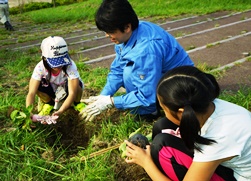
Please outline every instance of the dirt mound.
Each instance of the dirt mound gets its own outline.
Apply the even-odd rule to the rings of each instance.
[[[95,134],[97,135],[101,127],[102,120],[109,117],[111,121],[115,124],[119,124],[119,118],[124,112],[119,111],[116,109],[111,109],[99,115],[91,122],[86,123],[79,118],[78,112],[71,108],[70,107],[61,117],[57,124],[51,125],[50,130],[50,136],[48,136],[47,141],[50,145],[58,146],[66,151],[66,156],[71,157],[77,154],[79,150],[79,147],[84,148],[88,146],[90,140]],[[144,169],[139,166],[135,164],[131,165],[126,163],[120,156],[121,155],[118,150],[113,150],[109,159],[110,159],[110,163],[115,164],[114,169],[114,173],[117,173],[116,178],[117,181],[149,181],[151,180],[144,170]],[[101,141],[97,141],[93,143],[93,150],[97,150],[96,151],[107,148],[112,145],[118,143],[108,143]],[[93,90],[87,88],[84,92],[83,97],[88,97],[91,95],[95,95],[98,93]],[[46,152],[46,158],[52,158],[49,153]]]

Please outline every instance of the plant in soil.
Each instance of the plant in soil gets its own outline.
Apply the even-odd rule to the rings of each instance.
[[[100,1],[93,0],[55,8],[44,9],[43,11],[35,11],[28,13],[19,14],[11,17],[16,24],[17,31],[13,32],[6,32],[2,27],[0,41],[1,46],[9,45],[8,49],[0,48],[0,144],[0,180],[78,180],[145,181],[151,180],[142,168],[136,165],[128,165],[121,156],[122,152],[118,149],[108,149],[111,147],[121,146],[124,140],[130,138],[130,134],[136,132],[139,128],[141,134],[147,136],[151,133],[152,123],[134,122],[132,116],[126,111],[120,111],[113,108],[100,114],[93,122],[85,122],[79,118],[78,113],[72,108],[68,109],[57,121],[57,124],[45,125],[39,123],[32,123],[29,116],[31,112],[30,108],[24,108],[26,95],[28,91],[28,84],[34,67],[40,60],[39,46],[32,47],[27,49],[18,51],[12,47],[29,45],[31,42],[39,44],[43,38],[54,34],[68,36],[68,32],[76,33],[81,30],[89,30],[89,27],[94,26],[93,17],[95,11]],[[174,20],[178,14],[200,14],[225,9],[237,9],[241,10],[251,8],[250,2],[242,3],[229,3],[226,7],[224,1],[216,1],[209,6],[205,6],[206,1],[191,2],[187,0],[182,3],[174,1],[168,4],[168,12],[166,8],[168,1],[159,1],[146,4],[142,1],[137,0],[132,2],[139,16],[159,20],[171,16]],[[98,95],[105,83],[109,69],[87,65],[77,59],[76,61],[81,77],[85,83],[85,88],[83,94],[83,98],[87,98],[90,96]],[[250,109],[251,92],[250,88],[244,88],[236,92],[222,92],[221,98],[238,104]],[[109,150],[99,155],[94,153],[107,149]],[[190,8],[195,3],[197,8]],[[34,112],[31,113],[36,113],[36,105],[34,105]],[[205,69],[212,69],[210,66]],[[95,156],[88,158],[91,155]],[[218,5],[213,7],[214,4]]]

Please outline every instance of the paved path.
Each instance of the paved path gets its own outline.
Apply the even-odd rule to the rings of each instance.
[[[212,71],[222,71],[218,78],[221,88],[235,91],[244,86],[251,86],[251,14],[251,10],[244,12],[233,13],[227,12],[219,12],[201,16],[195,16],[187,17],[177,20],[164,20],[156,22],[175,37],[184,48],[185,48],[197,66],[203,66]],[[2,43],[2,48],[7,48],[25,51],[31,48],[39,47],[42,39],[49,35],[56,35],[55,31],[66,39],[70,49],[72,58],[75,60],[84,61],[94,67],[100,66],[105,67],[109,67],[111,62],[114,58],[114,45],[109,39],[105,38],[104,34],[91,25],[90,24],[87,30],[80,29],[76,30],[68,30],[63,26],[53,30],[49,25],[46,27],[28,26],[24,23],[19,25],[18,22],[15,26],[18,32],[25,32],[29,36],[38,36],[31,41],[23,41],[23,43],[16,43],[21,41],[22,36],[18,37],[11,37],[7,40],[0,40],[0,46]],[[41,36],[37,35],[41,32]]]

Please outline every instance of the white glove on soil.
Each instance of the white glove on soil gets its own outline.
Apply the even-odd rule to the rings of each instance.
[[[79,113],[82,119],[85,119],[85,121],[91,121],[98,115],[103,111],[107,109],[112,107],[113,105],[112,101],[110,96],[106,96],[100,95],[101,96],[96,96],[94,97],[98,97],[96,101],[92,103],[87,106]]]
[[[101,95],[97,96],[91,96],[87,99],[82,99],[79,101],[87,104],[88,104],[92,103],[96,101],[101,97],[103,96]]]

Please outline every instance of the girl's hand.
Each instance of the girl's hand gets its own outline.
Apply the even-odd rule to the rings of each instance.
[[[44,116],[38,115],[33,115],[31,119],[32,119],[33,122],[40,122],[42,124],[56,124],[57,122],[58,116],[52,116],[48,115]]]
[[[51,115],[54,116],[60,116],[63,112],[59,110],[55,112]]]
[[[145,149],[139,147],[126,140],[125,141],[126,145],[127,143],[126,151],[126,155],[127,157],[125,161],[130,164],[130,163],[134,163],[138,165],[139,165],[144,168],[152,159],[151,160],[150,149],[150,145],[147,145]]]

